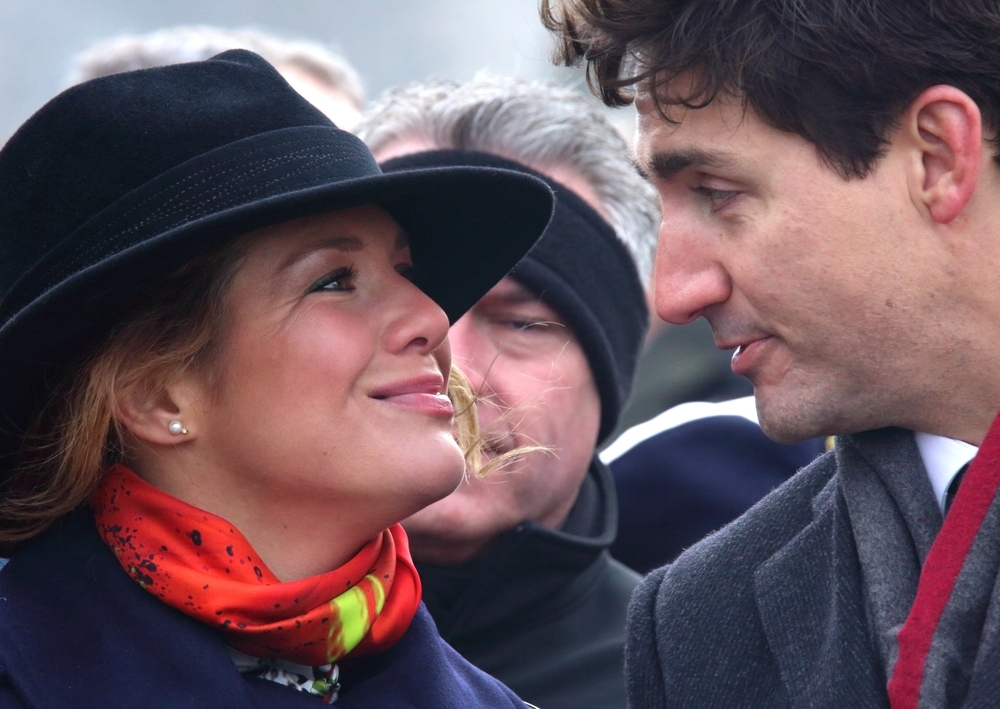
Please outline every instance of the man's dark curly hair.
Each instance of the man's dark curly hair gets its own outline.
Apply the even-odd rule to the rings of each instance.
[[[654,96],[662,115],[671,104],[699,108],[723,93],[736,97],[772,127],[801,135],[845,178],[867,176],[881,155],[901,111],[925,88],[946,83],[966,92],[979,106],[987,133],[994,137],[1000,125],[1000,0],[541,0],[542,21],[558,35],[557,60],[571,66],[585,61],[591,89],[609,106],[630,104],[637,83]],[[692,78],[682,95],[671,81],[682,74]]]

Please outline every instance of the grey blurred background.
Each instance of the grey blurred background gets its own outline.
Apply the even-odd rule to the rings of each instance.
[[[429,76],[467,80],[483,69],[495,74],[550,79],[586,92],[582,71],[553,67],[549,61],[552,41],[538,18],[537,0],[37,0],[0,0],[0,144],[46,100],[65,88],[74,55],[96,41],[125,33],[142,33],[180,24],[209,24],[232,28],[253,27],[289,38],[301,37],[321,42],[344,54],[361,74],[370,100],[392,85]],[[630,111],[614,111],[609,115],[628,137],[634,121]]]

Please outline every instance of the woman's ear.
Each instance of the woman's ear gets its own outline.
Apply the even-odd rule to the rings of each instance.
[[[982,121],[978,105],[966,94],[953,86],[939,85],[928,88],[919,95],[902,114],[900,120],[900,134],[911,141],[917,158],[912,162],[914,173],[910,182],[911,195],[915,202],[922,205],[934,221],[943,224],[949,223],[959,215],[972,197],[977,187],[980,164],[983,158]]]
[[[160,445],[176,445],[198,439],[201,420],[201,409],[198,403],[202,401],[204,394],[201,387],[192,376],[181,376],[174,382],[166,386],[154,389],[137,390],[123,397],[119,403],[120,423],[135,438],[147,444]]]

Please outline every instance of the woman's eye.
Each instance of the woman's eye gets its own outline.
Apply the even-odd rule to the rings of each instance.
[[[309,292],[324,291],[350,291],[354,290],[354,280],[358,275],[356,271],[353,267],[346,267],[334,271],[322,277],[311,286]]]

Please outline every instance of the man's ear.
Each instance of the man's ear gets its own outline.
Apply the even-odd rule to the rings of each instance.
[[[951,222],[962,212],[976,190],[983,147],[981,114],[977,105],[968,95],[953,86],[937,85],[924,90],[901,115],[899,133],[911,142],[918,156],[913,165],[913,172],[910,184],[911,197],[925,208],[934,221],[943,224]]]
[[[120,422],[127,431],[144,443],[158,445],[174,445],[198,439],[202,418],[202,410],[199,404],[204,396],[200,388],[191,377],[183,376],[178,381],[161,388],[130,392],[119,401]]]

